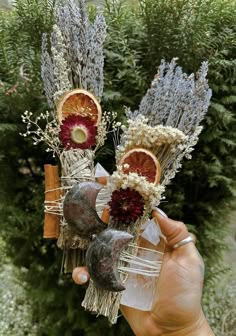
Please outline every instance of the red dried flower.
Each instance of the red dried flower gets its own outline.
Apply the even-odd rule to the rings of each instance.
[[[71,115],[63,120],[61,125],[59,134],[59,138],[64,148],[69,149],[74,148],[87,149],[95,145],[96,143],[97,128],[94,123],[91,119],[87,117],[83,117],[75,115]]]
[[[115,225],[129,224],[135,222],[143,214],[144,208],[144,201],[141,195],[136,191],[132,189],[128,188],[126,189],[115,190],[112,194],[111,199],[112,200],[108,203],[110,208],[110,214]]]

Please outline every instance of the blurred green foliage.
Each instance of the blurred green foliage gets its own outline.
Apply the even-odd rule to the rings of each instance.
[[[31,336],[37,336],[37,325],[32,322],[32,302],[29,297],[27,290],[27,283],[20,281],[21,275],[28,271],[23,268],[20,269],[10,263],[12,262],[7,258],[6,249],[6,245],[2,238],[0,238],[0,308],[0,336],[13,336],[11,335],[23,336],[28,335],[29,331]]]
[[[149,85],[162,58],[168,61],[173,57],[179,57],[178,63],[188,72],[196,71],[203,60],[209,59],[209,82],[213,92],[212,103],[205,122],[205,127],[191,161],[184,162],[182,170],[169,187],[166,194],[166,201],[161,206],[171,217],[185,221],[198,237],[198,246],[207,264],[207,275],[205,307],[211,318],[212,301],[208,299],[209,288],[213,286],[217,272],[221,273],[223,268],[221,261],[222,253],[225,247],[224,240],[227,228],[227,216],[236,188],[236,152],[235,148],[236,140],[235,104],[236,100],[236,27],[235,23],[236,11],[236,0],[141,0],[130,7],[129,2],[111,0],[107,2],[104,9],[108,26],[108,35],[105,46],[105,87],[104,98],[102,102],[104,110],[114,110],[118,112],[119,118],[123,119],[124,105],[136,108]],[[24,279],[30,284],[29,295],[34,302],[33,313],[33,323],[38,324],[38,335],[92,336],[97,335],[131,335],[132,333],[121,317],[116,326],[110,327],[104,318],[97,318],[83,311],[80,305],[84,291],[73,284],[70,277],[60,276],[61,251],[57,249],[55,242],[43,241],[42,232],[44,188],[43,183],[43,163],[53,163],[51,156],[44,151],[44,146],[33,146],[31,140],[23,138],[18,134],[24,130],[20,116],[26,110],[30,110],[36,115],[46,110],[47,106],[40,77],[40,56],[41,36],[43,32],[50,32],[53,22],[54,1],[38,0],[18,0],[16,8],[13,12],[0,12],[0,178],[1,182],[0,197],[1,235],[7,243],[8,254],[16,265],[23,266],[29,271],[24,274]],[[98,159],[110,170],[112,166],[112,146],[110,140],[98,154]]]
[[[236,275],[235,271],[228,271],[224,275],[220,274],[218,283],[212,286],[208,286],[208,291],[205,293],[203,301],[203,308],[206,313],[206,316],[214,330],[216,336],[235,336],[236,334],[235,330],[236,320],[236,284],[235,279]]]

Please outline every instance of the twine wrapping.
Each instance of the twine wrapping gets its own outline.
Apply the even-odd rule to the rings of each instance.
[[[108,223],[109,220],[103,219],[102,216],[104,209],[105,208],[106,208],[109,201],[111,197],[111,193],[110,189],[106,186],[104,186],[99,192],[97,196],[96,203],[96,210],[98,214],[98,215],[104,222]]]
[[[97,287],[91,279],[85,295],[82,305],[84,308],[92,312],[96,312],[98,315],[102,315],[108,318],[109,321],[114,325],[117,321],[122,292],[114,292],[103,289]],[[120,274],[120,278],[122,282],[125,282],[128,274],[123,272],[118,274]],[[127,246],[126,251],[133,254],[135,250],[133,246]],[[119,265],[125,265],[124,261],[119,261]]]
[[[94,180],[93,172],[94,168],[94,152],[91,150],[72,149],[61,152],[60,158],[62,170],[61,183],[63,192],[63,196],[61,198],[61,203],[62,205],[66,194],[74,185],[82,182]],[[83,250],[87,249],[89,242],[89,240],[81,238],[72,231],[67,224],[63,216],[62,216],[60,224],[60,235],[57,243],[58,247],[63,250],[63,255],[62,268],[65,273],[72,272],[75,267],[84,263],[84,254],[85,254]]]
[[[87,310],[95,312],[99,315],[103,315],[107,317],[112,324],[116,323],[118,316],[119,308],[122,295],[122,292],[113,292],[103,289],[96,287],[93,281],[90,281],[89,285],[86,292],[82,305]],[[135,236],[133,243],[128,245],[123,251],[123,255],[130,255],[130,262],[132,256],[136,257],[138,253],[138,248],[137,244],[139,239],[138,234],[143,223],[145,223],[148,219],[148,212],[145,212],[143,216],[130,226],[127,231]],[[117,266],[121,280],[124,284],[127,279],[128,277],[129,267],[129,263],[125,258],[121,257]],[[152,271],[152,275],[158,276],[160,268],[156,268],[154,274]],[[111,221],[108,226],[112,227]],[[143,274],[146,275],[144,270]]]

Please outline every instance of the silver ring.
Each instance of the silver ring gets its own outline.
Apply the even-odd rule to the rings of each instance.
[[[175,249],[181,246],[191,242],[194,242],[194,239],[190,236],[188,236],[188,237],[173,245],[173,249]]]

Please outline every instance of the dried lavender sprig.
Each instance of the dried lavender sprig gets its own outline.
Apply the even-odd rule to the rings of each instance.
[[[56,10],[57,23],[60,28],[62,32],[65,43],[67,47],[67,52],[65,56],[71,69],[73,74],[71,79],[74,85],[74,86],[82,87],[81,79],[81,73],[83,64],[86,60],[87,40],[86,28],[85,28],[88,24],[88,19],[80,0],[77,7],[73,1],[68,1],[66,5],[57,7]],[[83,88],[87,89],[84,85]]]
[[[56,90],[55,85],[53,66],[52,60],[48,52],[48,49],[47,34],[43,34],[42,39],[42,44],[41,65],[41,76],[43,81],[45,94],[48,102],[49,107],[52,109],[54,108],[54,94]]]
[[[191,103],[191,107],[194,112],[190,114],[187,110],[185,110],[179,123],[178,127],[183,130],[188,129],[192,132],[200,123],[203,119],[207,111],[209,106],[212,93],[208,86],[208,82],[206,78],[208,70],[208,62],[203,62],[201,66],[197,75],[197,79],[193,88],[193,95]]]
[[[100,14],[97,15],[93,24],[90,22],[87,14],[84,0],[80,0],[76,3],[74,0],[70,0],[63,6],[58,5],[55,9],[55,13],[56,23],[53,28],[53,31],[50,37],[50,49],[47,42],[47,37],[44,33],[42,44],[42,66],[41,71],[45,92],[50,108],[53,108],[64,92],[76,87],[80,87],[88,90],[92,92],[100,99],[103,94],[103,70],[104,64],[103,45],[106,35],[106,25],[104,17]]]
[[[84,73],[83,80],[87,83],[88,89],[94,92],[95,96],[101,97],[103,93],[103,88],[104,84],[103,77],[103,69],[104,65],[103,46],[106,34],[106,25],[104,17],[99,13],[95,19],[94,25],[90,29],[90,40],[88,46],[88,56],[86,65],[86,69]]]
[[[77,7],[73,0],[69,0],[67,5],[57,8],[57,23],[61,30],[67,47],[67,51],[65,56],[72,71],[72,81],[74,86],[82,87],[91,91],[98,97],[101,97],[103,93],[103,68],[104,64],[103,45],[106,35],[106,25],[104,17],[100,14],[97,15],[93,24],[90,23],[86,12],[84,0],[80,0]]]
[[[57,102],[61,97],[64,93],[72,89],[72,86],[69,79],[71,71],[69,67],[66,59],[64,56],[66,53],[66,47],[60,28],[55,24],[53,27],[53,31],[51,35],[51,49],[53,65],[54,77],[55,83],[54,102],[57,103]]]
[[[53,109],[56,104],[58,100],[64,93],[72,88],[72,86],[69,79],[71,71],[68,66],[68,64],[64,56],[66,53],[66,47],[63,39],[62,34],[58,26],[55,23],[50,38],[50,46],[51,44],[50,53],[48,51],[47,35],[43,33],[42,50],[41,73],[44,86],[45,93],[50,107]]]
[[[161,163],[162,174],[161,185],[167,185],[181,167],[181,162],[184,157],[190,159],[193,148],[198,141],[198,137],[202,129],[199,125],[206,113],[210,103],[211,94],[206,77],[207,76],[208,66],[207,62],[203,62],[196,77],[192,74],[189,76],[182,72],[182,68],[176,65],[176,61],[174,58],[171,63],[166,63],[162,61],[157,74],[152,83],[151,87],[143,98],[138,111],[133,112],[126,110],[127,117],[137,123],[139,119],[145,117],[151,127],[158,125],[171,126],[173,130],[177,128],[183,132],[187,137],[186,143],[181,143],[175,148],[167,144],[160,147],[157,156]],[[126,141],[126,133],[124,132],[121,144]]]
[[[171,63],[166,63],[162,61],[157,74],[154,79],[150,88],[142,100],[139,109],[133,113],[129,113],[129,117],[135,119],[140,114],[148,117],[150,125],[154,126],[160,124],[177,128],[181,130],[186,134],[191,135],[204,117],[210,103],[211,93],[206,78],[208,67],[207,62],[203,62],[196,80],[193,74],[189,76],[181,71],[183,70],[176,65],[176,61],[174,58]]]

